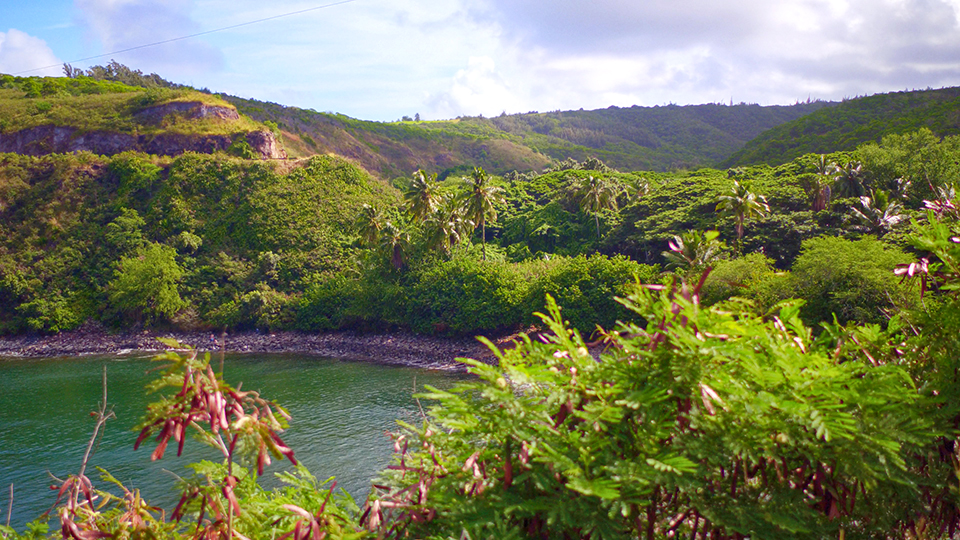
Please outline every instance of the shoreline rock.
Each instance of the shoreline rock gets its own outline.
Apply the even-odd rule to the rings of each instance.
[[[271,333],[243,332],[221,334],[177,332],[147,331],[112,334],[95,325],[84,325],[78,329],[49,336],[26,335],[0,337],[0,360],[12,358],[47,358],[101,354],[112,355],[136,352],[144,353],[168,349],[156,338],[173,338],[202,352],[216,352],[222,349],[228,353],[250,353],[273,354],[292,353],[322,356],[342,360],[450,371],[465,371],[466,367],[454,359],[461,357],[472,358],[488,363],[496,363],[496,357],[481,343],[473,338],[444,338],[402,333],[367,334],[351,332],[333,332],[314,334],[288,331]]]

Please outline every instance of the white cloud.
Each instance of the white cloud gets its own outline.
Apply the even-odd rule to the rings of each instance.
[[[15,29],[10,29],[5,33],[0,31],[0,73],[15,74],[20,72],[24,76],[55,76],[62,75],[61,61],[57,57],[44,40]],[[47,68],[41,70],[37,68]]]
[[[390,120],[418,112],[432,118],[506,112],[725,101],[788,103],[809,97],[833,99],[900,89],[960,85],[960,0],[741,0],[735,3],[712,0],[550,0],[359,0],[116,56],[119,62],[181,82],[243,96],[369,119]],[[319,6],[314,0],[286,0],[280,3],[245,0],[73,0],[89,33],[107,52]]]
[[[161,2],[153,0],[74,0],[74,4],[81,14],[81,18],[93,38],[101,43],[105,54],[199,33],[200,26],[190,17],[194,6],[194,0],[165,0]],[[222,52],[198,39],[178,40],[115,55],[117,61],[142,70],[166,73],[168,78],[184,77],[220,69],[225,61]],[[100,63],[106,63],[110,59],[103,59]]]
[[[533,92],[513,99],[543,101],[541,108],[604,107],[603,99],[613,104],[699,103],[729,99],[767,104],[788,103],[811,96],[829,99],[916,87],[960,85],[960,0],[810,0],[717,2],[713,0],[648,0],[643,2],[558,0],[546,6],[543,0],[483,0],[483,8],[474,12],[475,16],[496,21],[505,40],[514,40],[514,45],[495,58],[506,87],[523,88],[522,79]]]
[[[500,74],[493,59],[486,57],[469,57],[467,68],[459,70],[454,77],[450,89],[441,93],[427,98],[430,113],[429,117],[449,117],[465,115],[491,114],[498,109],[502,112],[508,110],[512,112],[523,105],[522,100]]]
[[[247,26],[208,36],[211,43],[219,44],[228,60],[216,82],[203,84],[229,93],[325,111],[334,111],[365,119],[392,120],[417,113],[427,117],[426,94],[434,95],[448,89],[455,74],[466,66],[470,56],[494,56],[499,42],[496,24],[472,19],[465,10],[463,0],[359,0],[354,2]],[[218,20],[218,25],[226,26],[317,6],[313,0],[285,4],[279,8],[248,0],[197,0],[196,20],[211,20],[219,13],[228,13],[228,18]]]

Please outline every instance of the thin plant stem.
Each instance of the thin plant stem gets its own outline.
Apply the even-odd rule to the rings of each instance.
[[[420,401],[419,398],[415,398],[422,419],[426,422],[427,418],[425,414]],[[417,391],[416,376],[414,376],[413,381],[413,391],[415,395]]]
[[[224,369],[225,345],[226,328],[224,328],[221,333],[220,340],[220,352],[219,356],[220,364],[220,376],[223,377]]]
[[[234,531],[233,527],[234,517],[233,506],[229,500],[227,502],[227,517],[228,539],[232,539],[234,535]],[[228,475],[228,479],[232,478],[233,460],[233,452],[236,442],[236,434],[230,446],[230,449],[227,457]],[[232,490],[234,487],[227,486]]]
[[[14,485],[12,482],[9,489],[10,493],[9,499],[6,523],[6,527],[10,527],[11,518],[12,514],[12,510],[14,495]]]
[[[105,364],[102,370],[102,380],[103,396],[96,413],[97,421],[91,438],[88,443],[76,482],[72,490],[72,498],[74,506],[78,503],[80,488],[80,480],[85,477],[85,472],[95,444],[101,431],[107,420],[114,418],[115,416],[112,410],[108,410],[107,401],[107,369]]]

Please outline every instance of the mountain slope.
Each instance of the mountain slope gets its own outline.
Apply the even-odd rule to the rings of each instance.
[[[80,152],[39,156],[0,154],[0,306],[0,334],[73,328],[89,318],[124,326],[169,319],[175,313],[181,326],[271,326],[290,317],[278,307],[298,295],[320,276],[352,267],[355,216],[365,204],[387,207],[398,204],[398,192],[340,157],[320,156],[294,162],[243,159],[221,154],[186,153],[172,158],[126,152],[112,157]],[[164,282],[171,309],[156,305]],[[124,272],[137,278],[125,289]]]
[[[623,170],[665,170],[713,165],[767,129],[831,105],[825,102],[765,107],[743,104],[732,106],[715,105],[611,108],[592,111],[562,111],[505,115],[494,118],[466,117],[448,121],[379,123],[357,120],[345,116],[232,97],[226,97],[240,112],[258,121],[276,123],[283,132],[285,145],[292,155],[308,155],[319,152],[340,154],[356,160],[369,171],[384,177],[406,175],[418,168],[440,172],[458,168],[480,166],[497,173],[513,170],[538,170],[553,160],[599,158],[611,166]]]
[[[926,127],[939,136],[960,134],[960,87],[942,89],[881,94],[844,101],[832,108],[817,111],[766,131],[721,162],[720,167],[731,167],[758,164],[778,165],[808,153],[826,153],[852,150],[862,143],[879,141],[884,135],[908,133]]]
[[[188,151],[207,153],[219,150],[247,151],[264,158],[280,158],[286,155],[277,146],[273,134],[261,124],[239,115],[234,106],[214,95],[186,88],[145,88],[82,76],[76,78],[16,77],[0,74],[0,152],[36,155],[85,151],[106,155],[132,150],[161,155],[175,155]],[[235,146],[245,142],[250,148]]]

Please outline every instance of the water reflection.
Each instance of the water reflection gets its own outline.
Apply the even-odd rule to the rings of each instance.
[[[108,402],[113,405],[117,418],[109,423],[90,465],[105,468],[130,487],[140,488],[146,498],[169,509],[177,501],[172,489],[176,476],[188,474],[184,464],[200,459],[219,459],[217,454],[196,441],[188,441],[182,458],[177,458],[173,446],[159,462],[148,461],[153,447],[150,443],[133,452],[134,429],[150,399],[142,389],[152,377],[144,372],[153,366],[148,357],[91,357],[33,360],[0,360],[0,512],[5,517],[10,483],[15,485],[12,525],[18,529],[47,509],[56,497],[48,488],[51,474],[62,478],[78,470],[95,421],[89,416],[101,398],[101,368],[108,366]],[[286,407],[294,418],[283,439],[295,450],[297,458],[322,480],[335,475],[339,485],[361,500],[366,496],[372,475],[388,463],[392,446],[384,432],[395,429],[397,419],[415,423],[420,413],[411,393],[425,384],[446,388],[463,375],[356,363],[299,355],[233,355],[226,358],[225,377],[233,385],[242,381],[244,390],[254,390]],[[289,468],[286,461],[272,465],[265,473],[268,485],[273,473]]]

